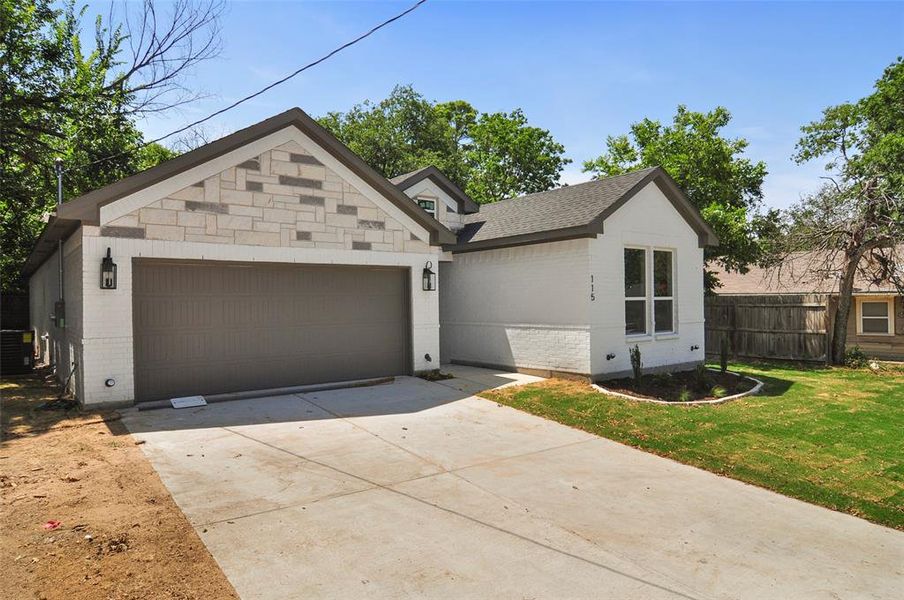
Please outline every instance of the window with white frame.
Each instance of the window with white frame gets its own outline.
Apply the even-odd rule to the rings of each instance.
[[[642,335],[647,333],[647,319],[646,250],[635,248],[624,248],[625,312],[626,335]]]
[[[423,198],[418,198],[417,201],[419,206],[422,208],[433,217],[436,218],[436,200]]]
[[[893,321],[893,299],[889,298],[873,299],[867,299],[863,298],[858,300],[858,334],[865,335],[892,335],[894,326]]]
[[[666,250],[653,250],[653,303],[654,333],[669,333],[675,331],[674,322],[673,273],[673,252]]]
[[[625,247],[624,252],[625,306],[625,335],[649,335],[652,318],[652,333],[658,334],[675,332],[674,266],[674,252],[670,250]]]

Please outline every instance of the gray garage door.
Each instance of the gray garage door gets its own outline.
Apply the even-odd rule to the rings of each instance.
[[[135,259],[133,283],[134,357],[137,402],[189,395],[241,391],[402,374],[409,373],[409,296],[406,269],[145,260]]]

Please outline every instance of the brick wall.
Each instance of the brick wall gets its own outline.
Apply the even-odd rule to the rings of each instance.
[[[604,233],[591,242],[591,269],[597,294],[591,306],[593,376],[600,379],[631,372],[629,349],[635,345],[640,348],[644,365],[650,368],[666,368],[670,365],[687,365],[704,360],[703,271],[703,249],[699,247],[697,234],[671,204],[655,184],[651,183],[610,216],[604,223]],[[671,250],[674,254],[673,292],[675,332],[635,336],[625,336],[624,252],[625,246],[645,248],[649,253],[656,249]],[[652,331],[652,307],[648,304],[648,329]],[[652,276],[647,276],[647,284],[652,286]]]
[[[64,243],[64,276],[65,328],[57,327],[51,316],[60,297],[59,288],[59,269],[58,254],[54,253],[29,279],[29,294],[31,327],[36,333],[35,346],[39,362],[48,365],[53,364],[56,369],[56,376],[61,382],[65,382],[74,366],[79,365],[69,382],[69,390],[78,397],[82,396],[83,310],[83,253],[81,232],[77,232]]]
[[[459,254],[455,254],[453,263],[442,263],[440,274],[440,312],[442,353],[445,361],[455,360],[504,366],[555,370],[584,374],[590,374],[589,275],[589,241],[584,239]]]

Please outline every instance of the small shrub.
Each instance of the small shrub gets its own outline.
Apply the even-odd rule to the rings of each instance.
[[[729,349],[729,342],[727,336],[722,336],[720,343],[720,369],[723,374],[726,373],[728,367]]]
[[[711,395],[715,398],[722,398],[728,395],[728,390],[720,385],[715,385],[711,391]]]
[[[692,401],[693,395],[689,389],[683,389],[679,395],[679,401],[683,402],[687,402]]]
[[[638,345],[636,345],[629,351],[632,370],[635,383],[639,385],[642,379],[642,370],[643,364],[641,358],[641,352]]]
[[[860,346],[854,346],[847,349],[845,353],[844,362],[847,367],[852,368],[863,368],[867,366],[869,362],[868,358]]]
[[[701,364],[696,367],[694,371],[694,388],[700,392],[708,392],[712,385],[710,374],[706,367]]]

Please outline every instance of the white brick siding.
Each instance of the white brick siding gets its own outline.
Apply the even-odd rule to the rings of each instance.
[[[476,252],[456,254],[452,263],[442,263],[440,274],[440,311],[442,352],[444,359],[504,366],[555,370],[589,375],[591,364],[589,314],[589,240],[583,239]]]
[[[703,250],[698,247],[698,234],[688,225],[655,184],[650,184],[604,221],[604,234],[591,239],[546,243],[453,255],[451,263],[442,263],[440,282],[441,347],[444,359],[507,366],[565,371],[599,378],[630,371],[629,348],[638,344],[646,368],[691,364],[703,359]],[[675,253],[674,298],[676,309],[676,333],[634,337],[625,336],[624,246],[670,249]],[[607,353],[616,355],[611,361],[606,359]],[[591,274],[593,278],[593,297],[591,301]]]
[[[703,249],[699,247],[697,234],[677,211],[654,183],[651,183],[604,221],[604,234],[591,243],[592,270],[598,293],[591,315],[593,358],[593,375],[603,377],[609,374],[624,373],[630,370],[629,348],[637,344],[640,349],[644,366],[650,368],[683,365],[704,360],[703,275]],[[649,249],[669,249],[674,252],[675,270],[673,274],[676,314],[675,333],[644,336],[638,338],[625,336],[624,277],[624,250],[625,246],[639,246]],[[606,360],[606,354],[616,354],[613,360]],[[698,350],[691,350],[691,346],[699,346]]]
[[[35,345],[41,362],[55,365],[57,378],[64,383],[74,366],[78,365],[70,381],[69,388],[78,397],[82,396],[83,366],[83,328],[82,324],[83,304],[83,261],[81,232],[77,231],[64,243],[64,262],[65,328],[57,328],[51,319],[56,301],[59,300],[59,269],[58,254],[54,253],[29,279],[29,297],[32,328],[36,333]]]

